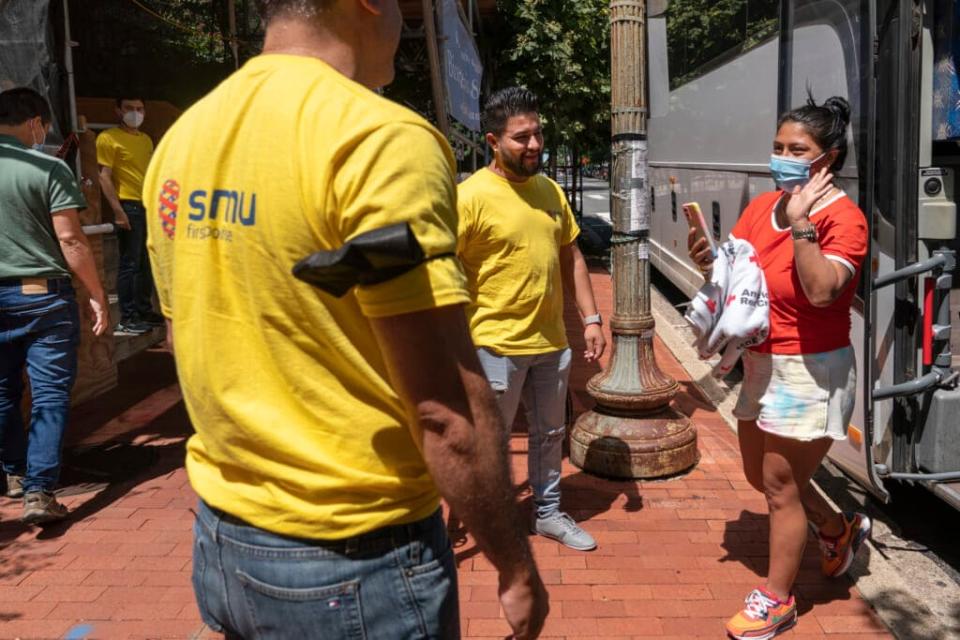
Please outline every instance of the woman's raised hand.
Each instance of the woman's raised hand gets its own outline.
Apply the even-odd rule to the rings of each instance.
[[[786,217],[791,226],[806,223],[813,206],[833,188],[833,174],[828,172],[828,168],[825,167],[815,174],[805,186],[795,188],[786,206]]]

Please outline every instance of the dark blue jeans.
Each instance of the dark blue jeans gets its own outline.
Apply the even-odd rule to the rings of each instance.
[[[153,280],[146,248],[147,230],[145,210],[141,203],[124,199],[121,204],[130,222],[130,230],[117,228],[117,234],[119,255],[117,285],[121,322],[130,322],[145,314],[153,311],[152,299],[153,291]]]
[[[460,637],[456,568],[453,554],[439,510],[432,516],[413,524],[385,527],[363,535],[340,541],[322,542],[283,537],[246,524],[200,501],[194,529],[193,584],[203,622],[230,638],[266,640],[305,640],[311,638],[372,640],[455,639]]]
[[[68,279],[48,280],[48,293],[24,294],[20,283],[0,282],[0,462],[5,473],[24,476],[24,491],[53,490],[59,477],[62,441],[66,426],[70,401],[70,393],[76,377],[79,334],[78,308],[73,287]],[[30,383],[32,401],[29,435],[25,431],[20,408],[23,393],[23,371],[25,366]]]

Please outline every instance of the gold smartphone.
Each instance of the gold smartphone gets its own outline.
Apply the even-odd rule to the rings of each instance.
[[[710,230],[707,226],[704,216],[697,202],[689,202],[682,205],[685,216],[690,226],[695,229],[695,241],[702,237],[706,239],[713,257],[716,258],[717,254],[717,246]]]

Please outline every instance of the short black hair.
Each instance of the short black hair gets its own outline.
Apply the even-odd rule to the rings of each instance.
[[[850,106],[847,100],[838,96],[831,97],[818,106],[808,89],[808,99],[806,104],[781,115],[777,124],[777,131],[785,122],[794,122],[801,125],[820,147],[826,152],[834,149],[838,150],[837,158],[829,169],[834,172],[842,169],[848,150],[846,131],[850,121]]]
[[[122,107],[122,101],[133,101],[138,100],[145,103],[145,101],[141,97],[134,95],[129,95],[119,96],[115,98],[117,108]]]
[[[42,122],[48,125],[52,120],[52,112],[46,99],[39,93],[31,88],[19,87],[0,92],[0,125],[14,126],[19,125],[31,119],[39,116]]]
[[[539,112],[538,98],[533,92],[523,87],[514,86],[501,89],[490,96],[485,105],[482,119],[484,131],[491,133],[498,137],[502,135],[506,128],[507,122],[510,117]]]
[[[268,23],[275,18],[282,16],[309,19],[314,17],[321,12],[330,8],[336,0],[256,0],[256,6],[264,22]]]

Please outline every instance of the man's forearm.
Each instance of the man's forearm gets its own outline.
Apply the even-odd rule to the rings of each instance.
[[[597,308],[588,269],[582,256],[574,260],[574,276],[575,296],[576,304],[583,318],[597,313]]]
[[[415,421],[412,431],[420,446],[427,465],[442,496],[475,537],[481,548],[500,572],[507,577],[535,571],[524,527],[516,503],[507,456],[507,431],[470,337],[462,305],[371,320],[393,383]]]
[[[597,309],[588,268],[581,252],[574,246],[564,248],[564,253],[561,257],[561,272],[566,291],[572,294],[581,317],[591,316],[597,313]]]
[[[123,211],[115,186],[110,178],[100,173],[99,179],[101,190],[108,203],[116,214]]]
[[[481,548],[500,573],[507,578],[532,568],[532,557],[515,497],[508,458],[507,433],[492,391],[485,377],[475,371],[461,370],[461,377],[469,404],[468,415],[440,410],[447,415],[435,417],[444,425],[425,425],[424,456],[441,494],[474,537]],[[425,414],[422,419],[434,423],[434,417]]]
[[[105,295],[97,270],[94,256],[86,237],[82,236],[59,242],[65,259],[71,271],[88,291],[93,298],[99,300],[104,299]]]

